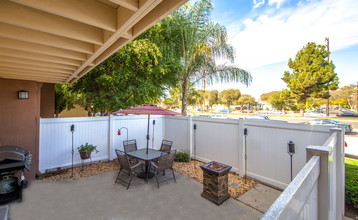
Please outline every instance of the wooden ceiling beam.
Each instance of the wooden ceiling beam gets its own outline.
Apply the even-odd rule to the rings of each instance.
[[[50,13],[83,23],[97,27],[106,30],[114,32],[116,31],[116,9],[111,7],[96,0],[57,0],[12,0],[13,2]]]
[[[101,45],[104,43],[104,39],[103,30],[92,26],[75,21],[59,16],[50,13],[44,12],[25,6],[8,1],[0,1],[0,22],[14,25],[24,27],[30,29],[52,34],[69,38],[87,42]]]
[[[0,68],[3,67],[17,69],[29,70],[42,71],[50,72],[54,73],[58,73],[63,74],[61,73],[68,74],[70,75],[74,72],[69,70],[57,69],[55,68],[38,66],[34,65],[20,64],[8,62],[5,62],[0,60]]]
[[[3,23],[0,23],[0,36],[3,37],[27,42],[32,43],[59,48],[80,52],[84,53],[93,54],[94,50],[93,44],[81,41],[71,39],[63,37],[37,31],[11,25]]]
[[[138,0],[109,0],[109,1],[126,8],[133,11],[137,11],[139,8],[139,4]]]
[[[77,69],[76,66],[67,65],[63,64],[54,63],[50,62],[40,61],[23,58],[13,57],[11,57],[0,55],[0,62],[5,62],[17,64],[21,65],[23,64],[28,65],[32,65],[40,67],[47,67],[65,70],[69,70],[73,71]]]
[[[58,57],[46,55],[38,54],[30,52],[21,51],[4,48],[0,48],[0,54],[12,57],[17,57],[22,58],[35,60],[42,61],[52,62],[60,64],[64,64],[71,65],[79,66],[81,65],[81,61]]]
[[[20,75],[5,73],[0,72],[0,78],[15,79],[22,80],[26,80],[40,82],[52,83],[59,84],[63,84],[65,80],[61,79],[54,79],[50,77],[43,77],[35,75],[34,76],[30,75]]]
[[[34,70],[25,69],[8,67],[1,67],[0,65],[0,72],[7,73],[16,74],[20,74],[29,75],[34,74],[44,76],[51,76],[59,78],[66,78],[66,77],[71,74],[65,73],[67,74],[61,73],[54,73],[46,71]]]
[[[85,61],[87,57],[88,56],[84,53],[83,53],[56,48],[47,46],[39,45],[31,43],[0,37],[0,47],[5,48],[18,50],[31,52],[40,54],[56,56],[61,57],[78,60]]]

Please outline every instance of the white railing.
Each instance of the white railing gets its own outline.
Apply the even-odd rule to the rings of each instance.
[[[304,167],[265,214],[262,219],[318,219],[341,220],[344,214],[344,148],[343,144],[344,140],[344,131],[340,128],[332,128],[330,137],[326,140],[322,146],[308,146],[306,149],[308,162]]]
[[[275,202],[269,209],[261,219],[264,220],[280,219],[284,220],[289,219],[311,219],[313,220],[318,218],[318,205],[317,201],[318,195],[318,179],[320,172],[320,156],[313,156],[310,160],[303,168],[296,177]]]

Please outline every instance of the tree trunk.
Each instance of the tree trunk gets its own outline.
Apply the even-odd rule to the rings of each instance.
[[[56,116],[54,117],[58,118],[59,114],[60,113],[56,112]]]
[[[183,116],[186,116],[187,114],[187,98],[188,92],[187,83],[187,79],[184,79],[183,83],[182,84],[182,109],[181,111]]]
[[[300,111],[300,116],[304,116],[304,109],[301,108]]]

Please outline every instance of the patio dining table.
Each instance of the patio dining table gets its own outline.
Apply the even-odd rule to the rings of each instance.
[[[163,152],[159,151],[160,150],[148,149],[148,155],[146,152],[147,149],[145,148],[134,151],[129,152],[126,154],[132,157],[137,158],[141,160],[145,161],[145,172],[138,174],[138,177],[146,180],[147,183],[148,179],[153,177],[154,175],[154,173],[150,172],[149,168],[150,162],[150,161],[154,160],[158,158],[162,155]]]

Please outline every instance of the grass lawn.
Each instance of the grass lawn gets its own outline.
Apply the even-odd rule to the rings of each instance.
[[[346,212],[346,216],[350,217],[354,219],[358,219],[358,160],[350,159],[346,158],[345,161],[345,190]]]

